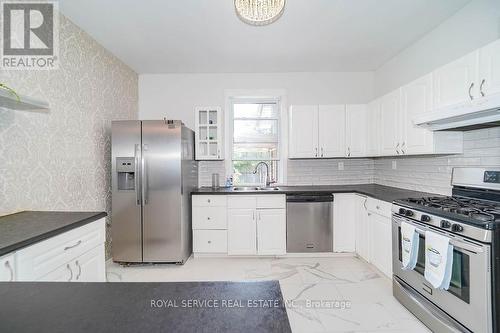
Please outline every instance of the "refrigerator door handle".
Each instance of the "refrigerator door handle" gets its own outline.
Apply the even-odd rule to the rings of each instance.
[[[136,203],[137,205],[141,205],[141,192],[139,178],[139,166],[140,162],[139,160],[140,146],[139,144],[135,144],[134,151],[134,173],[135,171],[134,178],[134,182],[136,197]]]
[[[141,191],[142,205],[144,206],[148,204],[147,191],[148,193],[148,187],[147,172],[146,167],[147,169],[146,162],[146,152],[148,149],[148,145],[144,144],[143,144],[142,148],[141,161],[141,171],[142,193]]]

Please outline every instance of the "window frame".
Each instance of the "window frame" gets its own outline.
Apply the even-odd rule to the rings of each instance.
[[[285,182],[286,172],[285,168],[286,168],[285,158],[286,154],[284,150],[286,145],[284,143],[284,130],[286,127],[283,109],[283,98],[281,94],[277,96],[275,95],[271,97],[265,96],[237,96],[237,95],[226,97],[226,108],[229,112],[226,113],[226,133],[228,133],[226,143],[228,147],[226,151],[226,173],[228,176],[233,174],[234,140],[234,104],[250,104],[254,103],[265,104],[276,104],[277,118],[266,118],[269,119],[277,119],[277,136],[278,140],[277,144],[278,148],[277,156],[276,160],[278,165],[277,181],[275,185],[283,184]],[[252,186],[263,185],[260,183],[241,183],[237,186]],[[251,120],[255,118],[246,118],[246,119]],[[256,118],[254,120],[258,120],[261,118]]]

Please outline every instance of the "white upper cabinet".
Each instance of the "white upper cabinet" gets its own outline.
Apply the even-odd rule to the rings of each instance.
[[[290,107],[289,120],[289,158],[311,158],[318,157],[318,105],[294,105]]]
[[[319,108],[318,126],[319,130],[319,147],[318,157],[328,158],[335,157],[344,157],[346,153],[345,145],[346,139],[346,105],[320,105]]]
[[[380,134],[381,142],[380,146],[381,150],[381,155],[391,156],[400,153],[400,101],[400,91],[399,89],[382,97],[380,101],[381,122],[380,127]]]
[[[415,154],[432,153],[433,142],[433,132],[413,125],[413,119],[416,115],[432,111],[432,74],[429,74],[405,86],[401,90],[401,106],[402,126],[403,134],[401,146],[401,154]]]
[[[479,73],[478,77],[479,91],[479,97],[488,97],[488,96],[500,93],[500,39],[479,50]]]
[[[366,156],[366,148],[367,130],[368,126],[367,121],[367,106],[363,103],[358,105],[346,105],[346,152],[348,157],[361,157]]]
[[[381,148],[380,147],[381,138],[380,125],[381,121],[380,108],[380,99],[377,99],[368,104],[367,109],[367,113],[366,140],[366,156],[376,156],[380,155]]]
[[[222,109],[219,107],[197,107],[195,110],[195,141],[196,147],[195,152],[197,160],[224,160],[223,145],[224,142],[223,133],[224,128],[223,123]]]
[[[478,53],[480,52],[475,51],[438,69],[433,72],[434,109],[439,109],[457,106],[461,106],[471,102],[474,99],[478,97],[479,85],[477,81],[478,73]]]

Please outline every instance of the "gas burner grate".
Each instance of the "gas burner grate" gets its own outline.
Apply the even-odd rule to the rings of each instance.
[[[500,220],[500,204],[474,199],[463,197],[454,196],[448,197],[434,197],[412,198],[403,200],[418,206],[427,207],[435,209],[439,209],[445,212],[451,213],[467,217],[480,222],[491,222]]]

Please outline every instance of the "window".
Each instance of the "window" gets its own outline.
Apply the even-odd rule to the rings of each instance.
[[[279,150],[280,144],[280,121],[279,102],[275,100],[242,100],[234,99],[232,102],[232,160],[233,182],[238,185],[259,185],[265,183],[266,171],[264,166],[259,167],[257,174],[253,173],[257,164],[261,162],[267,163],[269,167],[269,177],[272,182],[278,182],[280,154]]]

